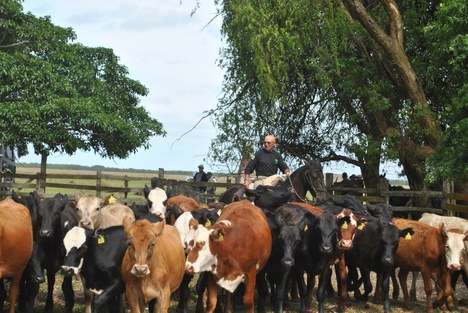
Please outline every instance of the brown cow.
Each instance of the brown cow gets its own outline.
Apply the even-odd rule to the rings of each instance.
[[[0,202],[0,276],[2,287],[0,287],[2,290],[0,296],[0,304],[3,309],[3,303],[6,298],[6,292],[3,286],[3,280],[6,278],[12,279],[9,290],[10,313],[15,313],[15,306],[19,290],[19,286],[22,275],[32,253],[32,244],[33,240],[32,229],[32,224],[29,209],[25,206],[16,202],[11,199],[7,199]]]
[[[254,291],[256,283],[256,274],[265,266],[271,253],[272,239],[271,234],[267,220],[262,210],[247,200],[243,200],[228,205],[224,208],[217,222],[207,228],[193,220],[189,223],[193,231],[185,237],[188,244],[188,254],[186,264],[186,271],[190,273],[198,273],[204,271],[209,271],[214,275],[210,275],[208,286],[208,298],[207,312],[213,312],[216,306],[218,285],[232,293],[241,282],[245,281],[245,289],[243,300],[247,312],[254,313]]]
[[[153,299],[156,299],[156,306],[154,312],[168,312],[171,293],[175,291],[179,286],[184,276],[185,256],[184,250],[177,231],[172,225],[166,225],[164,221],[156,223],[151,223],[146,220],[139,220],[132,223],[128,218],[124,218],[124,228],[127,235],[128,248],[124,256],[121,267],[122,271],[122,277],[125,283],[125,289],[127,300],[131,313],[139,313],[144,311],[146,304]]]
[[[410,299],[407,286],[407,278],[409,271],[420,271],[423,278],[426,297],[426,312],[433,312],[433,306],[431,298],[433,287],[431,278],[431,274],[435,272],[437,275],[437,280],[442,288],[435,305],[440,306],[446,303],[450,310],[453,306],[453,302],[450,296],[451,291],[450,282],[450,276],[445,253],[445,248],[447,240],[447,235],[444,227],[438,228],[433,227],[420,222],[401,218],[395,218],[391,220],[400,229],[411,227],[415,232],[411,240],[401,239],[396,254],[395,267],[401,268],[398,275],[404,296],[404,300],[407,306],[410,306]]]
[[[181,210],[185,212],[188,211],[192,211],[197,210],[201,208],[208,208],[206,207],[208,206],[199,204],[195,199],[188,197],[184,195],[179,195],[171,197],[167,200],[167,204],[168,206],[172,206],[177,205]]]

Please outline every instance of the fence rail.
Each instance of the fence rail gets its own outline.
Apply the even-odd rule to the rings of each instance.
[[[97,171],[96,174],[61,174],[51,173],[41,177],[40,173],[34,174],[10,174],[0,173],[0,182],[4,182],[6,177],[14,179],[15,183],[0,183],[0,197],[4,198],[11,195],[11,190],[21,194],[28,193],[33,190],[37,191],[43,196],[52,196],[56,189],[65,194],[67,189],[72,193],[85,190],[89,192],[95,192],[97,196],[114,193],[121,194],[123,199],[128,199],[130,194],[135,194],[141,198],[143,186],[150,183],[150,178],[146,176],[113,175]],[[450,215],[461,213],[468,213],[468,206],[456,201],[468,201],[468,194],[457,193],[442,191],[391,191],[374,188],[363,188],[333,187],[327,181],[327,189],[334,198],[338,200],[342,197],[340,193],[350,192],[361,194],[357,197],[364,202],[374,203],[383,202],[389,203],[390,197],[426,198],[439,198],[441,202],[441,208],[421,207],[415,207],[409,204],[401,207],[394,207],[395,211],[414,213],[421,212],[428,212],[440,214],[446,213]],[[237,184],[229,181],[225,182],[189,182],[180,180],[164,178],[164,170],[160,170],[158,176],[160,185],[165,187],[169,185],[176,186],[186,185],[194,189],[198,187],[216,187],[219,191]],[[217,199],[218,195],[202,193],[198,193],[198,200],[205,201]]]

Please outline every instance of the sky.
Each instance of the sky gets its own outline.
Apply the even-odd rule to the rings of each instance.
[[[48,163],[55,164],[103,165],[108,167],[145,169],[188,170],[196,171],[199,164],[205,164],[205,170],[214,170],[205,161],[209,146],[216,133],[209,119],[203,120],[194,130],[180,138],[185,133],[194,127],[203,116],[205,111],[215,108],[217,101],[221,94],[223,72],[217,65],[219,51],[223,44],[220,32],[221,17],[211,21],[215,16],[214,1],[204,1],[195,14],[191,17],[191,13],[195,6],[195,0],[158,0],[146,1],[124,0],[79,1],[63,0],[24,0],[23,7],[25,12],[29,11],[36,16],[50,16],[53,23],[60,26],[73,28],[77,35],[77,41],[89,47],[102,47],[111,48],[120,59],[120,63],[128,68],[130,78],[138,80],[149,89],[149,95],[141,99],[140,104],[146,108],[150,115],[160,121],[167,133],[166,137],[153,137],[150,141],[151,148],[147,150],[141,149],[126,159],[105,159],[93,153],[79,152],[72,156],[56,154],[49,156]],[[19,162],[33,162],[40,163],[40,157],[30,148],[30,154],[19,159]]]
[[[77,41],[89,47],[102,47],[111,48],[129,70],[129,77],[139,81],[149,89],[149,95],[141,99],[141,105],[145,107],[151,116],[161,122],[167,133],[166,137],[155,136],[150,141],[150,149],[141,149],[126,159],[105,159],[93,153],[78,152],[73,156],[56,154],[49,155],[48,164],[76,164],[89,166],[98,165],[109,167],[155,170],[162,168],[166,170],[184,170],[196,172],[199,164],[205,164],[205,171],[217,172],[220,168],[208,163],[207,154],[211,141],[216,135],[216,131],[209,119],[204,119],[198,124],[208,110],[215,108],[221,93],[224,72],[217,65],[220,50],[224,44],[220,33],[221,17],[215,18],[214,0],[203,1],[193,16],[191,13],[195,6],[196,0],[156,0],[146,1],[124,0],[83,0],[79,1],[65,0],[24,0],[23,5],[25,12],[29,11],[36,16],[50,16],[53,23],[60,26],[73,28],[77,36]],[[358,167],[351,167],[342,162],[335,162],[324,167],[324,172],[360,174]],[[20,158],[19,162],[40,163],[40,157],[30,148],[30,154]],[[395,177],[398,170],[394,165],[387,165],[383,168],[387,173],[387,178]]]

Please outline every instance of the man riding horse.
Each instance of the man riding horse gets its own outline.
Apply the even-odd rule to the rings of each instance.
[[[272,135],[266,135],[263,148],[256,152],[253,160],[251,160],[245,169],[244,186],[250,189],[254,189],[259,185],[275,185],[279,182],[284,180],[277,174],[279,170],[286,175],[290,177],[290,170],[284,161],[280,153],[273,149],[276,147],[276,138]],[[251,183],[250,176],[255,170],[256,176]]]

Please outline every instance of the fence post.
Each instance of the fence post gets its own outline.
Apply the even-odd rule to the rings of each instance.
[[[124,187],[127,188],[128,188],[129,184],[129,178],[126,174],[125,176],[124,181]],[[127,199],[128,197],[128,192],[125,192],[124,194],[124,198]]]
[[[41,182],[41,176],[40,172],[37,172],[36,175],[36,186],[35,188],[37,192],[40,192]]]
[[[160,180],[164,179],[164,168],[159,168],[158,171],[158,177]]]
[[[101,193],[102,179],[102,173],[101,171],[97,171],[96,180],[96,195],[97,197],[101,197]]]
[[[382,197],[382,192],[387,191],[389,191],[389,180],[383,177],[381,177],[377,186],[378,192],[380,197],[381,195]],[[387,194],[385,197],[386,201],[385,199],[386,204],[389,204],[389,197]]]
[[[444,194],[443,199],[443,205],[445,201],[445,205],[441,206],[447,208],[447,204],[454,204],[456,203],[455,200],[451,199],[450,200],[448,199],[446,194],[449,193],[453,193],[454,191],[454,187],[453,182],[448,180],[444,180],[443,183],[443,190]],[[454,216],[454,212],[451,210],[446,210],[448,216]]]

